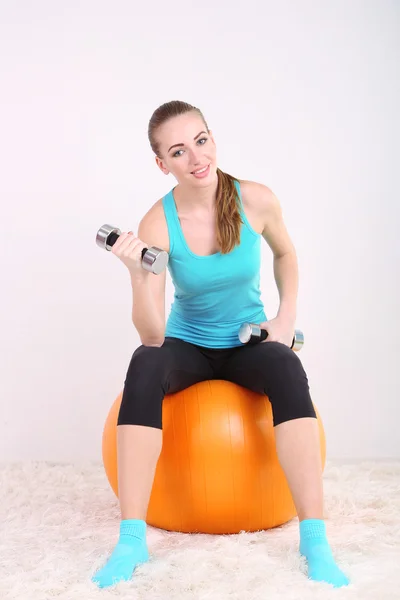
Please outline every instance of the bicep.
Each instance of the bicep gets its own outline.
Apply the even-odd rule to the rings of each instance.
[[[270,247],[275,257],[283,256],[289,252],[294,251],[294,246],[286,227],[284,220],[280,203],[274,193],[267,189],[264,193],[264,201],[263,206],[265,210],[264,225],[262,235]]]

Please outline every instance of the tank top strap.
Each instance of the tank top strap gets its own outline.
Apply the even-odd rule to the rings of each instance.
[[[259,234],[255,231],[250,223],[247,218],[244,208],[242,198],[240,183],[235,178],[234,182],[237,192],[239,201],[238,202],[239,211],[243,221],[248,231],[254,236],[259,236]]]
[[[169,243],[170,247],[169,252],[170,256],[174,252],[185,252],[185,245],[174,198],[173,195],[173,188],[163,197],[162,201],[164,212],[166,219],[169,237]],[[245,226],[245,230],[251,234],[250,238],[259,235],[253,228],[249,222],[245,213],[242,198],[240,183],[235,178],[234,183],[236,188],[238,197],[238,206],[241,217]]]
[[[162,201],[164,212],[166,219],[169,237],[169,253],[171,256],[176,247],[180,241],[180,225],[176,209],[176,207],[173,195],[173,191],[172,189],[163,197]]]

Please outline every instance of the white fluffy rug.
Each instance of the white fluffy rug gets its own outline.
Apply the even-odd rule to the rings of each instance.
[[[195,599],[200,600],[272,600],[343,599],[400,600],[400,462],[346,464],[328,463],[324,473],[326,514],[328,537],[338,562],[351,579],[351,585],[346,588],[334,589],[326,584],[313,582],[304,576],[305,564],[298,554],[298,519],[271,531],[222,536],[177,534],[148,527],[148,544],[152,560],[137,568],[132,582],[122,582],[113,588],[99,589],[90,580],[91,574],[106,561],[118,538],[120,517],[118,501],[108,484],[102,464],[69,464],[34,463],[0,464],[0,600],[47,600],[55,598],[66,600],[118,599],[175,600]]]

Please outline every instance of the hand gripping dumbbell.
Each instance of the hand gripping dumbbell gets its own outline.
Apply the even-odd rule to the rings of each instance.
[[[268,337],[268,332],[264,329],[262,329],[259,325],[250,323],[245,323],[240,326],[238,337],[240,341],[244,344],[253,345],[258,343],[264,340]],[[304,336],[301,330],[295,330],[295,334],[290,348],[295,351],[300,351],[304,343]]]
[[[155,274],[160,274],[165,268],[170,257],[166,251],[154,246],[142,249],[142,267],[146,270]],[[110,251],[113,246],[121,234],[121,230],[110,225],[104,224],[98,231],[96,237],[96,242],[99,247],[108,251]]]

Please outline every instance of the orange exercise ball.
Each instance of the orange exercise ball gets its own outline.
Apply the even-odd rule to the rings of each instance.
[[[194,385],[182,391],[165,396],[163,403],[163,446],[157,465],[146,521],[150,525],[166,530],[191,533],[225,534],[268,529],[286,523],[297,515],[286,478],[278,460],[276,450],[271,405],[268,397],[224,380],[209,380]],[[117,462],[117,420],[122,397],[122,391],[112,405],[104,427],[102,445],[103,462],[107,477],[114,492],[118,497]],[[326,457],[326,442],[322,421],[316,408],[318,418],[322,464],[324,468]]]

